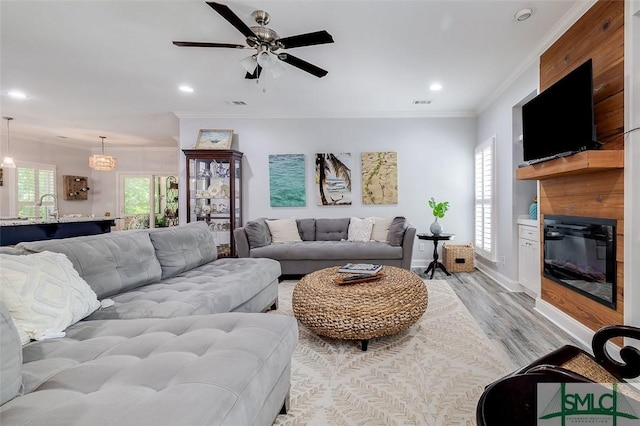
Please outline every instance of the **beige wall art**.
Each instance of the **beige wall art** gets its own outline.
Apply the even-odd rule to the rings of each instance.
[[[398,204],[397,163],[397,152],[362,152],[361,157],[362,183],[362,196],[363,204],[367,205],[376,204]]]

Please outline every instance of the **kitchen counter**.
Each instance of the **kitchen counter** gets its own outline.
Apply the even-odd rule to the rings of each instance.
[[[34,219],[12,218],[0,219],[0,246],[12,245],[22,242],[64,238],[77,236],[92,235],[111,232],[111,227],[115,225],[116,217],[99,217],[77,216],[70,216],[57,219]]]
[[[69,216],[65,217],[63,216],[58,219],[26,218],[0,218],[0,227],[5,226],[30,225],[35,224],[67,223],[78,222],[83,222],[100,221],[109,220],[113,221],[119,218],[111,217],[101,217],[79,216]]]

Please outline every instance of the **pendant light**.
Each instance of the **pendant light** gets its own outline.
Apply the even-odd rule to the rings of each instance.
[[[102,150],[101,154],[94,154],[89,157],[89,164],[90,168],[100,171],[113,171],[116,167],[116,160],[114,157],[104,154],[104,140],[106,137],[102,136],[98,136],[101,138]]]
[[[1,117],[7,121],[7,151],[6,155],[3,159],[2,164],[1,162],[0,167],[7,168],[16,168],[16,166],[13,158],[11,157],[10,152],[10,143],[9,122],[14,119],[12,117],[8,117],[4,116],[6,117]]]

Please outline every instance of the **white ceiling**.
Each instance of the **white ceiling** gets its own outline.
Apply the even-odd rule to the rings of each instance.
[[[329,71],[326,77],[319,79],[285,63],[286,73],[277,79],[267,76],[257,85],[254,80],[245,80],[239,60],[251,54],[250,50],[175,47],[172,40],[222,42],[244,44],[244,36],[202,1],[0,1],[1,31],[1,115],[14,117],[10,136],[89,149],[99,146],[99,135],[105,135],[110,146],[177,146],[179,116],[220,117],[397,117],[474,115],[521,69],[532,64],[542,50],[589,6],[584,0],[412,1],[332,1],[320,0],[229,2],[225,3],[250,26],[255,24],[249,14],[255,9],[264,9],[271,14],[270,26],[282,37],[325,29],[332,35],[336,43],[290,49],[290,53]],[[525,6],[536,10],[528,21],[516,22],[514,13]],[[19,101],[6,95],[12,89],[26,92],[29,98]],[[196,92],[187,95],[177,90],[180,83],[192,86]],[[436,80],[445,87],[439,92],[429,92],[429,85]],[[432,100],[430,105],[414,105],[413,100]],[[229,105],[232,100],[245,101],[247,106]]]

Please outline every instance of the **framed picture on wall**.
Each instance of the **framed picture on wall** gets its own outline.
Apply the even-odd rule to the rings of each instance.
[[[213,149],[226,150],[231,148],[233,136],[233,130],[207,129],[200,129],[194,149]]]
[[[398,174],[397,165],[397,152],[362,152],[361,157],[362,195],[362,201],[364,205],[387,205],[398,204],[398,189],[397,178]]]
[[[302,207],[306,206],[306,183],[305,154],[274,154],[269,156],[269,173],[270,195],[270,203],[271,207]]]
[[[351,180],[351,153],[316,153],[315,158],[316,173],[315,177],[316,195],[316,203],[318,206],[341,205],[352,205]]]

